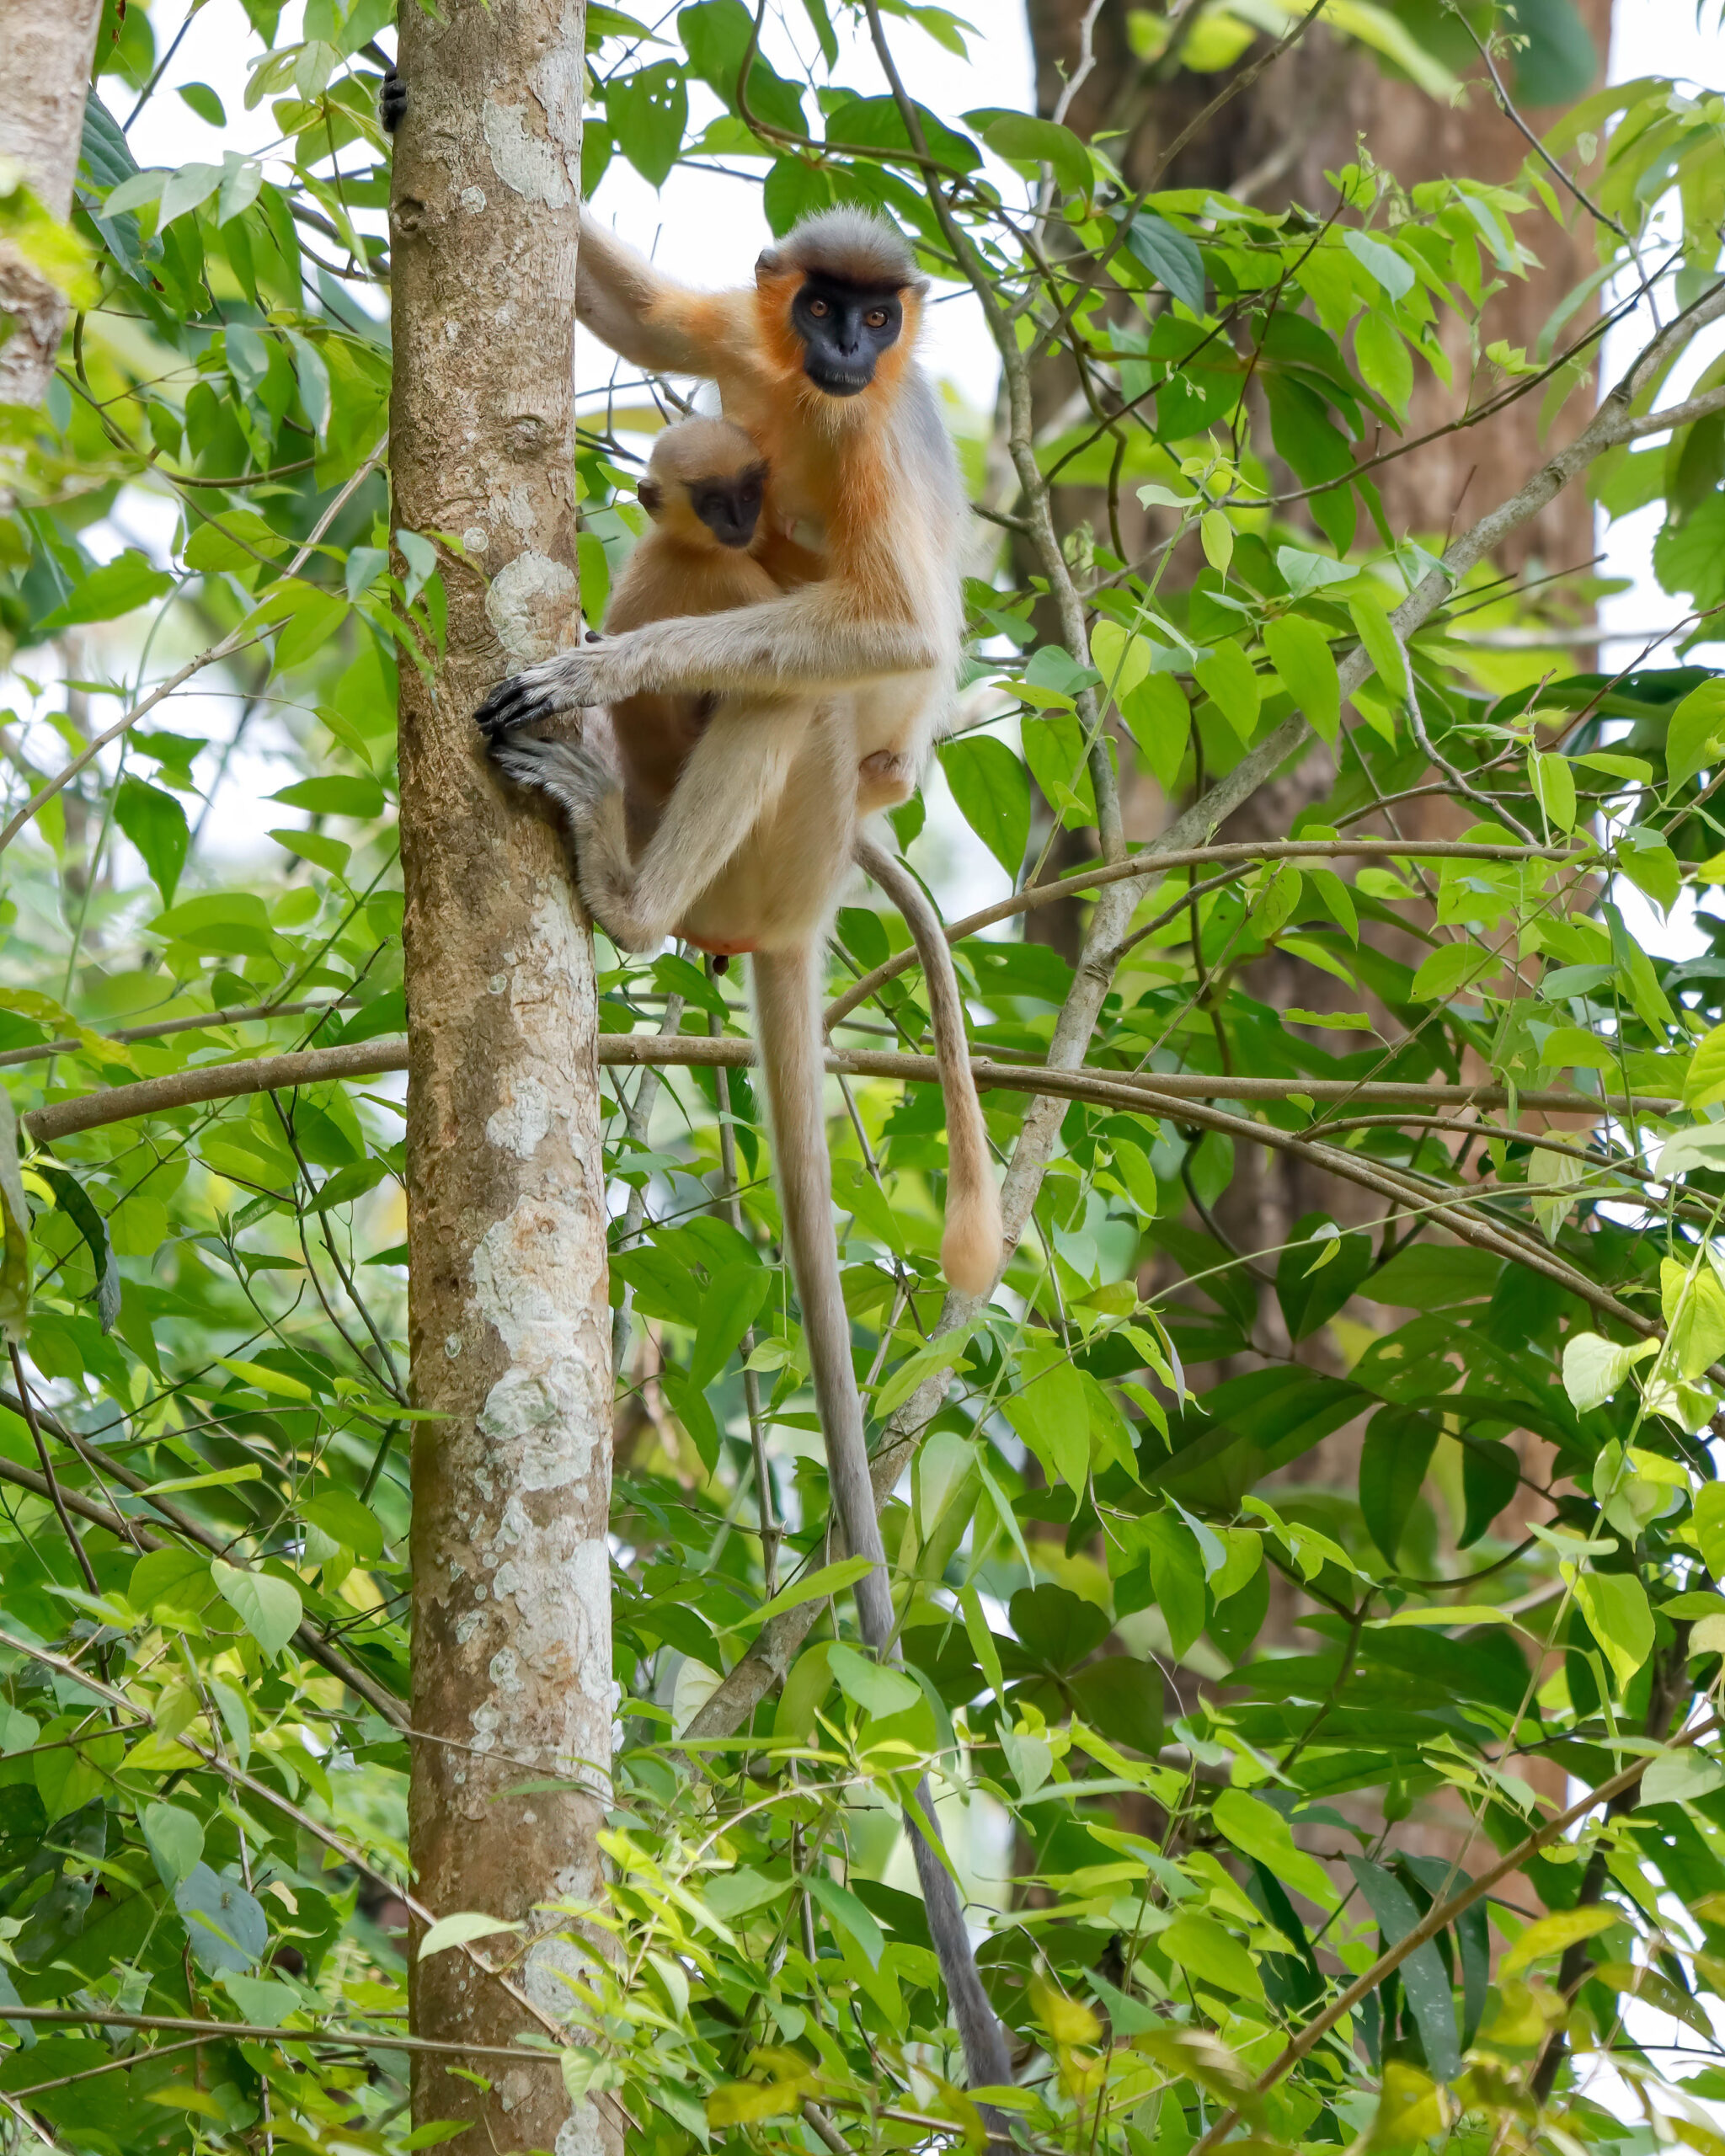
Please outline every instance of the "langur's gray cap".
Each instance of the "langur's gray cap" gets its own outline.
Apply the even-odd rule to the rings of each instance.
[[[927,289],[927,280],[918,274],[912,249],[900,230],[884,216],[850,205],[814,214],[800,221],[776,247],[763,250],[756,263],[757,275],[773,275],[789,269],[822,272],[836,279],[861,286],[910,289],[920,294]]]

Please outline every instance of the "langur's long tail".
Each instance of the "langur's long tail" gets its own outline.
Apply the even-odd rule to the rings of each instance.
[[[947,1119],[949,1164],[942,1253],[943,1268],[950,1284],[969,1296],[985,1297],[996,1284],[1004,1257],[1002,1218],[991,1163],[986,1132],[970,1070],[962,1004],[951,953],[942,925],[920,885],[903,864],[866,837],[855,848],[857,862],[899,910],[911,931],[924,974]]]
[[[757,1043],[772,1128],[787,1251],[800,1304],[835,1508],[849,1551],[868,1558],[873,1568],[853,1588],[864,1638],[877,1651],[888,1650],[895,1625],[885,1556],[869,1474],[864,1425],[840,1280],[823,1102],[824,1062],[814,948],[807,946],[753,955],[751,965]],[[908,1811],[905,1819],[923,1892],[928,1923],[964,2049],[971,2086],[1007,2086],[1012,2077],[1007,2040],[981,1983],[954,1882],[939,1849],[931,1845]],[[918,1786],[916,1804],[937,1840],[938,1828],[927,1780]],[[1000,2128],[998,2115],[985,2111],[989,2125]]]

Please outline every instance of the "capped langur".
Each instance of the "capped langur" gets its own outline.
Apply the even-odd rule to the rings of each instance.
[[[662,841],[686,794],[710,834],[711,857],[734,862],[761,820],[761,783],[747,776],[729,789],[705,783],[712,743],[751,738],[759,760],[793,732],[803,740],[777,799],[783,810],[793,768],[809,767],[829,790],[822,824],[795,831],[803,883],[786,933],[755,923],[752,988],[790,1262],[799,1296],[835,1505],[849,1550],[872,1561],[854,1593],[864,1639],[889,1653],[895,1625],[833,1235],[819,1002],[823,940],[857,846],[859,774],[871,806],[908,798],[948,712],[960,654],[962,492],[932,389],[913,357],[925,284],[901,236],[883,219],[846,209],[809,218],[758,259],[753,288],[704,296],[676,286],[584,212],[577,302],[580,321],[622,357],[648,370],[713,378],[727,418],[745,429],[766,462],[774,531],[811,530],[824,540],[825,576],[799,589],[718,614],[686,609],[561,654],[499,686],[478,716],[494,739],[531,719],[654,695],[718,697],[654,839]],[[906,1827],[972,2086],[1011,2081],[1008,2046],[980,1981],[953,1881],[909,1812]],[[948,1245],[956,1225],[974,1246],[943,1254],[954,1284],[991,1285],[1001,1260],[1000,1214],[966,1070],[967,1116],[949,1092]],[[540,783],[553,744],[579,851],[598,828],[628,836],[622,789],[579,744],[508,744],[512,768]],[[944,940],[913,880],[878,848],[862,858],[905,910],[922,956],[937,1037],[964,1053],[962,1018]],[[960,1223],[953,1200],[973,1171],[982,1202]],[[633,926],[664,932],[703,891],[677,889],[676,914]],[[918,1792],[921,1818],[935,1819],[926,1783]]]
[[[642,693],[610,708],[608,739],[599,713],[589,713],[579,744],[505,733],[494,737],[494,758],[513,778],[547,792],[566,809],[575,841],[577,880],[590,913],[624,948],[650,949],[671,931],[722,958],[823,941],[852,852],[906,918],[923,965],[949,1130],[948,1224],[942,1258],[950,1280],[969,1293],[986,1294],[1000,1262],[1001,1225],[949,947],[921,887],[886,851],[859,835],[862,817],[905,798],[905,781],[856,760],[850,697],[726,697],[709,692]],[[663,617],[699,616],[777,597],[780,587],[762,563],[800,580],[811,558],[763,516],[767,470],[750,438],[728,421],[695,418],[660,435],[638,494],[654,526],[629,557],[607,609],[606,628],[619,632]],[[755,818],[740,845],[734,838],[740,803]]]

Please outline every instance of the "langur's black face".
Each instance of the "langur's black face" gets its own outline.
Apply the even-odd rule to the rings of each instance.
[[[898,288],[857,285],[819,271],[810,271],[791,305],[792,323],[804,346],[804,373],[823,392],[840,398],[857,395],[872,383],[879,355],[898,339],[903,326],[902,303]]]
[[[708,478],[691,483],[688,490],[692,509],[721,545],[734,549],[747,548],[753,538],[762,505],[765,475],[763,467],[756,467],[722,478]]]

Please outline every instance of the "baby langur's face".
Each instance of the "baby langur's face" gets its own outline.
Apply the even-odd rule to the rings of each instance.
[[[733,473],[702,477],[686,483],[690,509],[720,546],[734,549],[746,549],[753,541],[762,504],[765,476],[764,466],[756,464]]]

